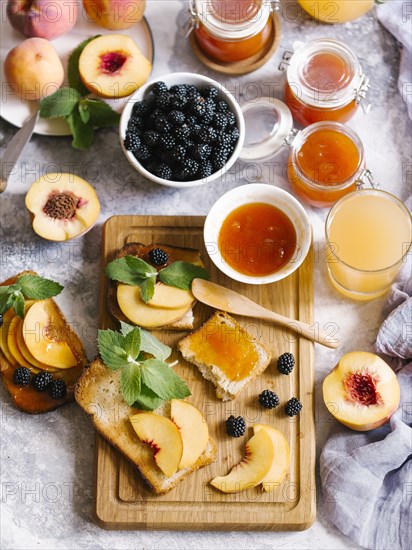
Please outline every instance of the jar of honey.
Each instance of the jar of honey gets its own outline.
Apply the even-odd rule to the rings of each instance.
[[[304,126],[320,121],[329,121],[346,122],[355,114],[369,87],[369,79],[364,73],[355,53],[343,43],[332,39],[317,39],[298,47],[287,61],[286,83],[284,89],[284,99],[292,112],[294,119]]]
[[[291,149],[287,165],[287,176],[294,193],[306,202],[315,207],[324,207],[332,205],[343,196],[355,190],[370,174],[365,168],[364,148],[360,139],[352,129],[344,124],[332,121],[325,121],[314,123],[301,130],[294,129],[291,111],[287,105],[278,99],[264,98],[255,103],[247,103],[242,108],[246,126],[246,139],[240,157],[244,161],[258,161],[276,155],[285,145]]]
[[[201,51],[217,62],[228,63],[238,62],[252,57],[264,51],[270,43],[273,34],[272,9],[270,0],[191,0],[191,8],[193,31],[198,45]]]
[[[354,20],[368,12],[374,5],[374,0],[298,0],[298,2],[306,12],[316,19],[325,23],[335,24],[336,23],[343,23]]]

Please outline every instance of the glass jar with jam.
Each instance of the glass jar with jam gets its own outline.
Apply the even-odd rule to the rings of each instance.
[[[288,65],[284,90],[284,100],[291,110],[295,120],[305,126],[320,121],[326,120],[331,121],[346,122],[355,114],[369,87],[369,79],[364,73],[355,53],[343,43],[332,39],[317,39],[298,47],[285,63]]]
[[[193,31],[198,45],[203,52],[215,61],[226,63],[238,62],[252,57],[262,52],[270,43],[273,34],[272,9],[270,0],[191,0],[191,11],[193,19]]]
[[[343,196],[353,191],[368,178],[370,173],[365,167],[364,149],[361,140],[351,128],[344,124],[332,121],[314,123],[301,130],[293,129],[293,120],[291,112],[287,105],[278,99],[264,98],[255,103],[248,103],[241,107],[245,118],[246,130],[245,144],[240,157],[244,161],[258,161],[275,155],[285,146],[291,148],[287,166],[287,176],[293,190],[297,196],[314,207],[324,207],[332,205]]]

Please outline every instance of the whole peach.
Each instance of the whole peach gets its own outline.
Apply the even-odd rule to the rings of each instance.
[[[78,0],[66,0],[62,1],[50,0],[8,0],[7,7],[7,15],[13,28],[28,37],[38,37],[50,40],[54,39],[72,29],[76,22],[78,14]]]
[[[89,19],[102,27],[112,30],[127,29],[141,21],[143,17],[145,9],[146,0],[83,0],[84,8]]]
[[[56,52],[50,42],[42,38],[33,37],[25,40],[12,49],[7,55],[4,64],[4,69],[7,81],[15,92],[24,100],[37,100],[52,94],[62,85],[64,78],[64,68]]]

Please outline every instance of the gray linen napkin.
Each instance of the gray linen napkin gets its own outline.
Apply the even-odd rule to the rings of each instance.
[[[382,325],[375,346],[375,351],[395,358],[399,367],[401,361],[404,366],[398,371],[398,378],[401,388],[401,402],[399,408],[386,425],[369,432],[357,433],[343,427],[328,440],[322,451],[320,462],[320,473],[326,514],[339,530],[365,548],[380,550],[412,550],[412,361],[412,278],[405,283],[394,285],[388,303],[388,308],[394,308]]]

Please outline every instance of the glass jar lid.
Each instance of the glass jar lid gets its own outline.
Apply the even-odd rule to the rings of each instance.
[[[230,40],[238,40],[252,36],[261,32],[266,25],[271,12],[271,7],[270,0],[195,0],[194,5],[194,11],[198,19],[207,30],[211,34],[218,38]]]
[[[354,52],[343,43],[332,39],[318,39],[302,45],[296,49],[289,62],[289,66],[287,70],[287,82],[293,93],[301,102],[314,107],[329,109],[343,106],[358,98],[358,94],[364,84],[365,79],[359,62]]]

